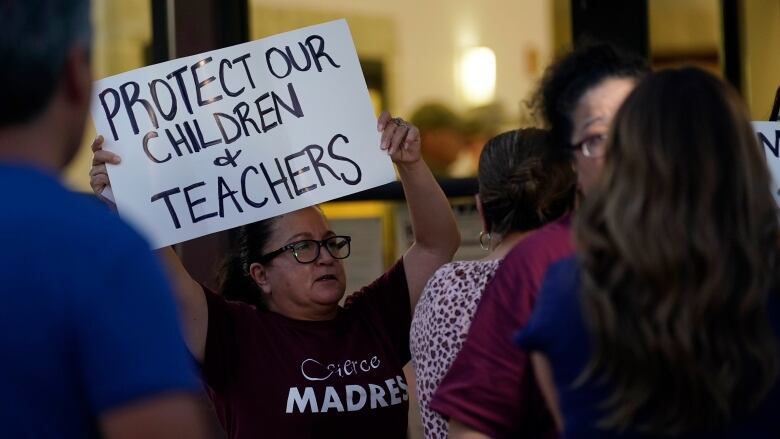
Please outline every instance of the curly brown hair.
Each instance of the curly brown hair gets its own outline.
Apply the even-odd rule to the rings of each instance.
[[[552,134],[553,150],[567,157],[571,152],[570,143],[573,127],[571,118],[575,107],[582,96],[589,90],[609,78],[640,79],[650,72],[645,60],[605,43],[596,43],[583,46],[563,56],[547,67],[531,103],[547,124]]]
[[[590,380],[606,380],[614,391],[604,403],[605,416],[600,425],[612,429],[632,428],[655,434],[677,434],[703,428],[715,428],[749,412],[761,402],[777,379],[779,363],[776,341],[769,323],[767,309],[768,296],[776,291],[780,269],[777,208],[770,190],[770,175],[741,100],[729,86],[709,73],[693,68],[657,72],[642,81],[620,109],[614,121],[603,176],[581,207],[575,227],[582,265],[582,304],[593,346],[591,361],[577,384]]]

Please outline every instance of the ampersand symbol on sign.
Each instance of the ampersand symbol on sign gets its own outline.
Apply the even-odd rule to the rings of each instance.
[[[237,150],[234,156],[228,149],[225,149],[225,155],[220,157],[216,158],[213,163],[217,166],[225,166],[230,165],[234,167],[238,167],[236,160],[240,154],[241,154],[242,150]]]

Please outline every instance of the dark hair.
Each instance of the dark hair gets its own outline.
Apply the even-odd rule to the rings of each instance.
[[[614,390],[604,404],[606,414],[601,426],[620,429],[630,427],[654,434],[677,434],[696,430],[718,428],[757,407],[777,379],[780,362],[766,307],[769,296],[778,285],[780,262],[777,209],[770,189],[770,176],[745,109],[736,92],[718,78],[697,68],[657,72],[642,81],[617,112],[607,150],[604,172],[578,213],[576,232],[582,263],[582,304],[593,346],[592,358],[580,381],[606,379]]]
[[[550,133],[546,129],[528,128],[502,133],[492,138],[487,142],[480,155],[478,174],[480,196],[486,221],[491,232],[505,234],[511,231],[524,231],[531,230],[559,217],[572,208],[575,195],[576,176],[569,162],[555,159],[549,154]]]
[[[45,109],[53,94],[68,50],[76,44],[83,44],[87,50],[90,41],[89,0],[5,0],[0,3],[0,57],[4,65],[0,72],[0,126],[5,126],[24,123],[32,119]]]
[[[640,58],[624,53],[610,45],[602,43],[579,48],[557,60],[546,69],[541,81],[534,101],[552,132],[552,143],[559,154],[568,155],[570,139],[573,129],[571,115],[578,101],[588,90],[608,78],[640,78],[649,71],[645,61]]]
[[[266,246],[274,230],[275,221],[280,217],[274,217],[240,227],[234,231],[232,248],[222,263],[218,277],[219,293],[229,300],[238,301],[250,304],[262,309],[267,307],[263,299],[262,292],[251,277],[249,273],[249,268],[252,263],[258,261],[263,254]]]

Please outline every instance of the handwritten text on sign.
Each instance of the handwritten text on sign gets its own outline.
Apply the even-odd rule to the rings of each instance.
[[[758,137],[758,141],[764,152],[769,170],[772,176],[772,192],[779,207],[780,205],[780,122],[753,121],[753,127]]]
[[[364,79],[346,22],[338,20],[211,52],[146,67],[96,82],[92,112],[97,131],[106,137],[105,149],[120,154],[123,163],[108,168],[119,212],[144,232],[157,248],[316,204],[392,181],[395,177],[391,162],[379,148],[379,134]]]

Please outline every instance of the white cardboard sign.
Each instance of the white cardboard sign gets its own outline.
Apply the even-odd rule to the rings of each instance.
[[[107,167],[119,213],[138,228],[158,248],[277,215],[374,187],[396,179],[390,158],[379,149],[380,136],[362,72],[346,21],[337,20],[226,48],[134,70],[95,82],[91,112],[97,131],[105,137],[104,148],[121,155],[122,163]]]
[[[779,207],[780,205],[780,122],[754,121],[753,126],[758,138],[758,142],[764,151],[768,167],[772,177],[772,192]]]

